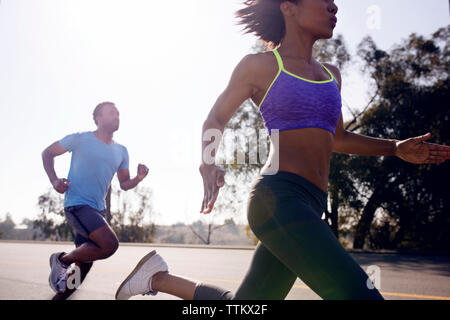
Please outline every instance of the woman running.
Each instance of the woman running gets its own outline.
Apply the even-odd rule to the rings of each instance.
[[[383,299],[378,290],[368,285],[368,276],[342,246],[321,217],[327,206],[327,191],[330,159],[333,152],[371,156],[397,156],[406,161],[418,164],[441,163],[449,159],[450,147],[424,143],[430,134],[401,141],[367,137],[344,130],[341,109],[341,75],[336,67],[316,61],[312,55],[314,43],[318,40],[331,38],[337,21],[336,16],[338,9],[333,0],[248,0],[237,15],[248,32],[253,33],[276,50],[248,55],[237,65],[226,89],[217,100],[203,126],[203,133],[211,129],[223,131],[227,123],[242,103],[250,97],[258,107],[271,137],[271,151],[268,161],[252,186],[248,201],[247,214],[250,227],[259,240],[249,270],[235,294],[217,287],[170,274],[164,260],[154,251],[145,256],[117,290],[116,299],[127,299],[136,294],[155,294],[160,291],[185,299],[213,300],[226,299],[285,299],[298,277],[323,299]],[[224,184],[224,170],[203,158],[200,168],[205,188],[201,212],[208,214],[212,210],[220,189]],[[202,141],[202,155],[209,142]],[[274,134],[278,134],[279,144],[274,142]],[[273,167],[279,167],[278,172],[273,172]]]

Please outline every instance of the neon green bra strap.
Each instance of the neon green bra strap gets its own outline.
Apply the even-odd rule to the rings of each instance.
[[[273,52],[277,60],[279,68],[282,70],[284,70],[284,67],[282,59],[280,55],[276,49],[274,50],[273,51]]]
[[[335,80],[337,81],[335,78],[333,73],[321,63],[320,63],[322,66],[328,73],[331,77],[331,80]]]
[[[279,69],[284,71],[289,74],[306,81],[318,83],[323,82],[330,82],[334,80],[335,80],[335,78],[332,72],[321,63],[320,64],[331,77],[331,79],[324,81],[315,81],[309,80],[293,74],[284,69],[284,65],[281,57],[277,49],[275,49],[271,52],[273,52],[276,58],[278,63]]]

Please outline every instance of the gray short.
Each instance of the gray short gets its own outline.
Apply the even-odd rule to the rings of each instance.
[[[89,241],[89,234],[99,228],[109,224],[106,222],[106,210],[100,211],[87,205],[76,205],[78,206],[65,207],[64,209],[66,218],[68,222],[76,231],[75,241],[74,241],[76,245],[80,245],[88,241]]]

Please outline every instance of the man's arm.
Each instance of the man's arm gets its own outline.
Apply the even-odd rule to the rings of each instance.
[[[60,142],[55,142],[44,150],[42,153],[42,157],[44,168],[47,174],[52,185],[58,193],[63,193],[67,190],[70,183],[67,179],[59,179],[56,174],[54,167],[54,158],[67,152],[67,150],[61,146]]]
[[[130,179],[130,174],[128,169],[119,170],[117,173],[118,179],[119,180],[121,189],[126,191],[127,190],[134,188],[145,178],[148,173],[148,169],[145,165],[139,164],[138,166],[138,170],[136,178]]]

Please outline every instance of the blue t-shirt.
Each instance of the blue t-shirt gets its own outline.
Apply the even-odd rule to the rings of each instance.
[[[70,169],[68,179],[71,183],[68,189],[65,193],[64,207],[68,207],[78,205],[88,205],[101,211],[106,208],[105,198],[113,177],[117,171],[129,168],[129,159],[127,149],[123,146],[114,142],[109,145],[105,143],[96,137],[93,132],[82,132],[68,135],[59,141],[63,148],[72,153]]]

